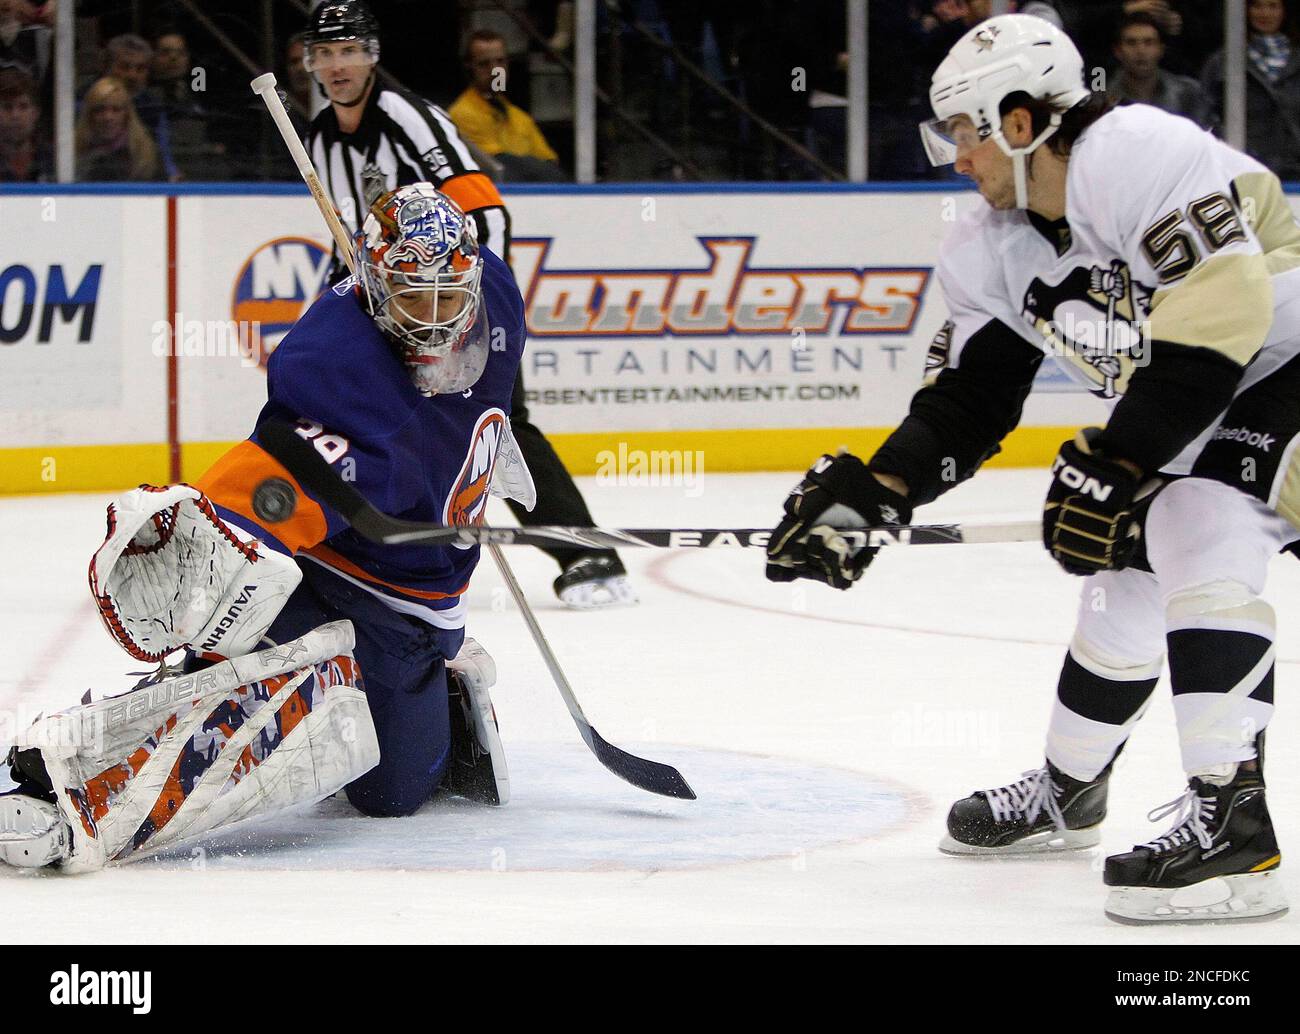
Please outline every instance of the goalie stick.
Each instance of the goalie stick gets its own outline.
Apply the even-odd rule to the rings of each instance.
[[[303,484],[338,512],[362,537],[381,544],[411,543],[550,546],[559,543],[600,548],[635,547],[672,548],[766,547],[771,528],[615,529],[547,526],[511,527],[468,526],[458,527],[408,521],[382,513],[339,477],[319,453],[288,424],[267,421],[258,431],[263,448],[283,464]],[[841,534],[853,545],[883,546],[888,545],[972,544],[1041,541],[1041,522],[1036,520],[1010,523],[912,525],[841,530]]]

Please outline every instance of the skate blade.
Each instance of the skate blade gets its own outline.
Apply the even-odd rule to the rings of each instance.
[[[18,868],[40,868],[58,861],[64,857],[67,839],[66,826],[59,813],[56,805],[19,794],[0,796],[0,862]]]
[[[1288,904],[1277,872],[1265,872],[1216,877],[1182,888],[1115,887],[1110,891],[1105,906],[1106,916],[1115,922],[1133,925],[1146,925],[1160,923],[1198,923],[1251,920],[1262,921],[1279,918],[1287,912]]]
[[[491,769],[493,786],[486,788],[487,803],[496,806],[502,806],[509,802],[510,796],[508,769],[495,713],[487,688],[472,683],[469,688],[474,733],[482,750],[487,754]]]
[[[992,856],[1049,855],[1095,847],[1100,841],[1100,825],[1076,830],[1046,830],[1007,845],[996,847],[985,847],[967,844],[956,840],[950,835],[945,835],[939,845],[939,850],[946,854],[962,856]]]
[[[626,576],[616,576],[610,578],[575,584],[560,592],[559,597],[564,606],[576,610],[591,610],[636,605],[640,600]]]

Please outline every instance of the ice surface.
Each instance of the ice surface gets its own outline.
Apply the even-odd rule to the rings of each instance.
[[[581,613],[562,610],[550,593],[554,564],[536,550],[514,549],[508,554],[591,720],[610,742],[677,766],[701,796],[693,803],[654,798],[618,781],[588,756],[499,578],[486,558],[470,591],[470,631],[496,657],[500,680],[494,696],[510,761],[514,800],[496,811],[439,799],[408,820],[367,820],[338,799],[169,854],[81,878],[0,870],[0,932],[16,941],[478,941],[1295,942],[1300,918],[1244,926],[1144,929],[1112,925],[1102,915],[1101,857],[1158,833],[1144,813],[1182,790],[1172,709],[1165,684],[1118,766],[1101,851],[1038,860],[956,859],[936,851],[951,800],[1037,766],[1062,650],[1071,632],[1078,582],[1057,570],[1036,544],[904,548],[884,552],[854,591],[766,583],[759,551],[627,551],[624,556],[643,601],[637,608]],[[138,668],[100,628],[86,588],[86,562],[103,535],[105,496],[0,498],[0,626],[6,662],[0,674],[0,739],[41,710],[69,706],[87,689],[121,691]],[[708,475],[699,490],[582,484],[594,512],[608,526],[772,524],[794,475]],[[1294,762],[1300,710],[1290,696],[1300,662],[1300,564],[1285,556],[1275,560],[1268,594],[1279,614],[1278,716],[1270,731],[1269,792],[1284,851],[1299,833],[1300,775]],[[1042,472],[988,471],[919,514],[918,520],[1031,518],[1041,506]],[[496,500],[491,519],[510,520]]]

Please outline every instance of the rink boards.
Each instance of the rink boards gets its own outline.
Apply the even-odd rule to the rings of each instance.
[[[708,470],[795,469],[840,444],[869,452],[897,422],[923,377],[927,348],[946,316],[932,266],[943,234],[977,196],[955,190],[713,185],[708,189],[655,184],[581,188],[515,188],[507,194],[515,234],[511,260],[524,297],[530,338],[524,369],[532,414],[575,472],[588,473],[644,452],[687,450]],[[265,359],[318,291],[328,262],[327,235],[302,187],[193,186],[172,188],[4,188],[0,196],[0,492],[96,489],[195,477],[230,444],[246,436],[265,396]],[[1069,428],[1100,417],[1099,402],[1045,377],[999,461],[1016,464],[1046,463]]]

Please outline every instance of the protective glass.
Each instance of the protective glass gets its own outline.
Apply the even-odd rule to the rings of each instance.
[[[378,40],[370,39],[354,39],[315,43],[304,48],[303,57],[304,67],[310,72],[322,71],[337,67],[366,67],[377,62],[379,58]]]
[[[991,127],[977,127],[968,116],[960,115],[945,119],[931,119],[920,123],[918,127],[925,152],[933,166],[952,165],[957,159],[960,151],[967,151],[983,142],[991,133]]]

